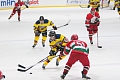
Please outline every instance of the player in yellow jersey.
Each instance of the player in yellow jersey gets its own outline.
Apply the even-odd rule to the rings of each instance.
[[[89,0],[89,2],[88,9],[91,5],[91,7],[95,8],[97,12],[99,12],[100,2],[100,0]]]
[[[60,55],[63,55],[58,57],[56,60],[56,66],[60,65],[59,64],[59,61],[66,57],[65,54],[64,56],[63,54],[64,48],[69,41],[64,35],[60,34],[56,34],[56,32],[54,31],[50,31],[49,34],[50,39],[49,40],[49,44],[51,49],[49,53],[49,57],[48,55],[47,60],[44,61],[42,68],[45,69],[46,65],[54,58],[55,58],[57,53],[60,51]]]
[[[120,16],[120,0],[116,0],[114,3],[114,8],[113,9],[114,11],[117,6],[118,15],[119,14]]]
[[[42,43],[43,47],[45,47],[45,43],[47,36],[47,28],[48,26],[52,26],[54,30],[57,30],[57,28],[52,21],[48,20],[49,19],[44,19],[44,17],[42,16],[40,16],[39,21],[38,19],[34,25],[34,34],[35,32],[34,45],[32,46],[33,48],[37,45],[39,38],[40,34],[42,34]]]

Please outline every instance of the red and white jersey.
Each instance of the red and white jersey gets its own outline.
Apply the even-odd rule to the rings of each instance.
[[[85,24],[86,26],[90,26],[92,24],[93,25],[96,21],[97,18],[99,20],[100,17],[98,12],[95,12],[93,15],[91,12],[87,14]]]
[[[84,41],[78,40],[71,40],[71,41],[67,43],[64,49],[64,55],[68,55],[71,50],[72,55],[73,54],[83,54],[88,55],[89,53],[89,48],[88,48],[86,43]]]
[[[17,10],[22,8],[20,7],[26,4],[23,2],[18,2],[14,4],[16,5],[15,6],[14,9]]]

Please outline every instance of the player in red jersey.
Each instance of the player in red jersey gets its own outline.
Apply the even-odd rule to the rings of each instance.
[[[90,14],[89,12],[86,17],[85,24],[87,28],[87,30],[89,33],[89,39],[91,44],[93,44],[92,36],[96,33],[97,33],[98,29],[98,27],[100,23],[99,18],[100,20],[100,16],[98,12],[96,12],[95,8],[91,8]]]
[[[3,80],[1,79],[5,78],[5,74],[4,76],[3,74],[0,70],[0,80]]]
[[[21,10],[21,6],[25,5],[27,9],[28,7],[27,3],[26,3],[22,1],[18,0],[19,1],[15,3],[15,7],[14,7],[12,12],[9,18],[7,19],[11,19],[11,18],[16,12],[17,10],[18,16],[18,21],[20,21]]]
[[[68,60],[63,71],[63,73],[60,77],[62,78],[60,79],[64,79],[66,75],[67,75],[73,64],[78,61],[81,63],[82,63],[83,67],[82,76],[83,79],[89,79],[91,78],[86,76],[88,72],[90,65],[89,58],[88,60],[89,49],[87,45],[84,41],[78,40],[78,35],[77,34],[73,34],[71,37],[71,41],[67,43],[64,49],[64,54],[62,55],[68,55],[70,52],[70,55]]]

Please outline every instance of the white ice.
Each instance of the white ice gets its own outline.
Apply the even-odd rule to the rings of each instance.
[[[101,19],[100,18],[101,23],[99,27],[99,45],[102,45],[103,48],[99,49],[98,47],[97,49],[97,40],[96,35],[93,36],[94,42],[94,46],[90,45],[88,37],[88,33],[84,24],[86,15],[91,10],[88,8],[39,8],[37,9],[26,9],[22,11],[21,20],[19,23],[17,20],[17,15],[13,16],[10,21],[8,18],[12,11],[8,10],[0,11],[0,70],[6,75],[6,79],[4,80],[60,80],[60,76],[62,73],[65,65],[69,56],[69,55],[63,60],[61,61],[59,66],[55,65],[56,58],[54,59],[47,65],[46,70],[42,70],[42,66],[43,62],[37,65],[28,71],[26,72],[17,72],[18,66],[16,65],[21,64],[27,67],[35,64],[39,61],[47,56],[48,56],[49,50],[50,50],[49,46],[48,37],[46,42],[46,46],[43,48],[41,44],[41,37],[38,44],[34,49],[32,47],[34,39],[33,26],[33,25],[37,19],[38,20],[39,16],[42,15],[46,18],[53,21],[57,27],[65,24],[70,20],[71,20],[70,24],[67,26],[58,29],[56,32],[59,33],[63,34],[70,39],[71,35],[75,33],[79,35],[79,39],[84,41],[88,43],[88,45],[90,48],[90,52],[89,57],[91,66],[87,75],[91,77],[91,80],[120,80],[120,19],[118,14],[116,10],[115,11],[111,10],[100,9],[100,13]],[[81,72],[83,68],[81,64],[82,63],[76,62],[73,66],[66,77],[65,80],[82,80],[81,76]],[[50,26],[49,29],[53,29]],[[29,74],[31,72],[34,74]]]

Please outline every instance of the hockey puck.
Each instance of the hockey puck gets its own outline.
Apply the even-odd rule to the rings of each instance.
[[[30,74],[32,74],[31,71]]]

